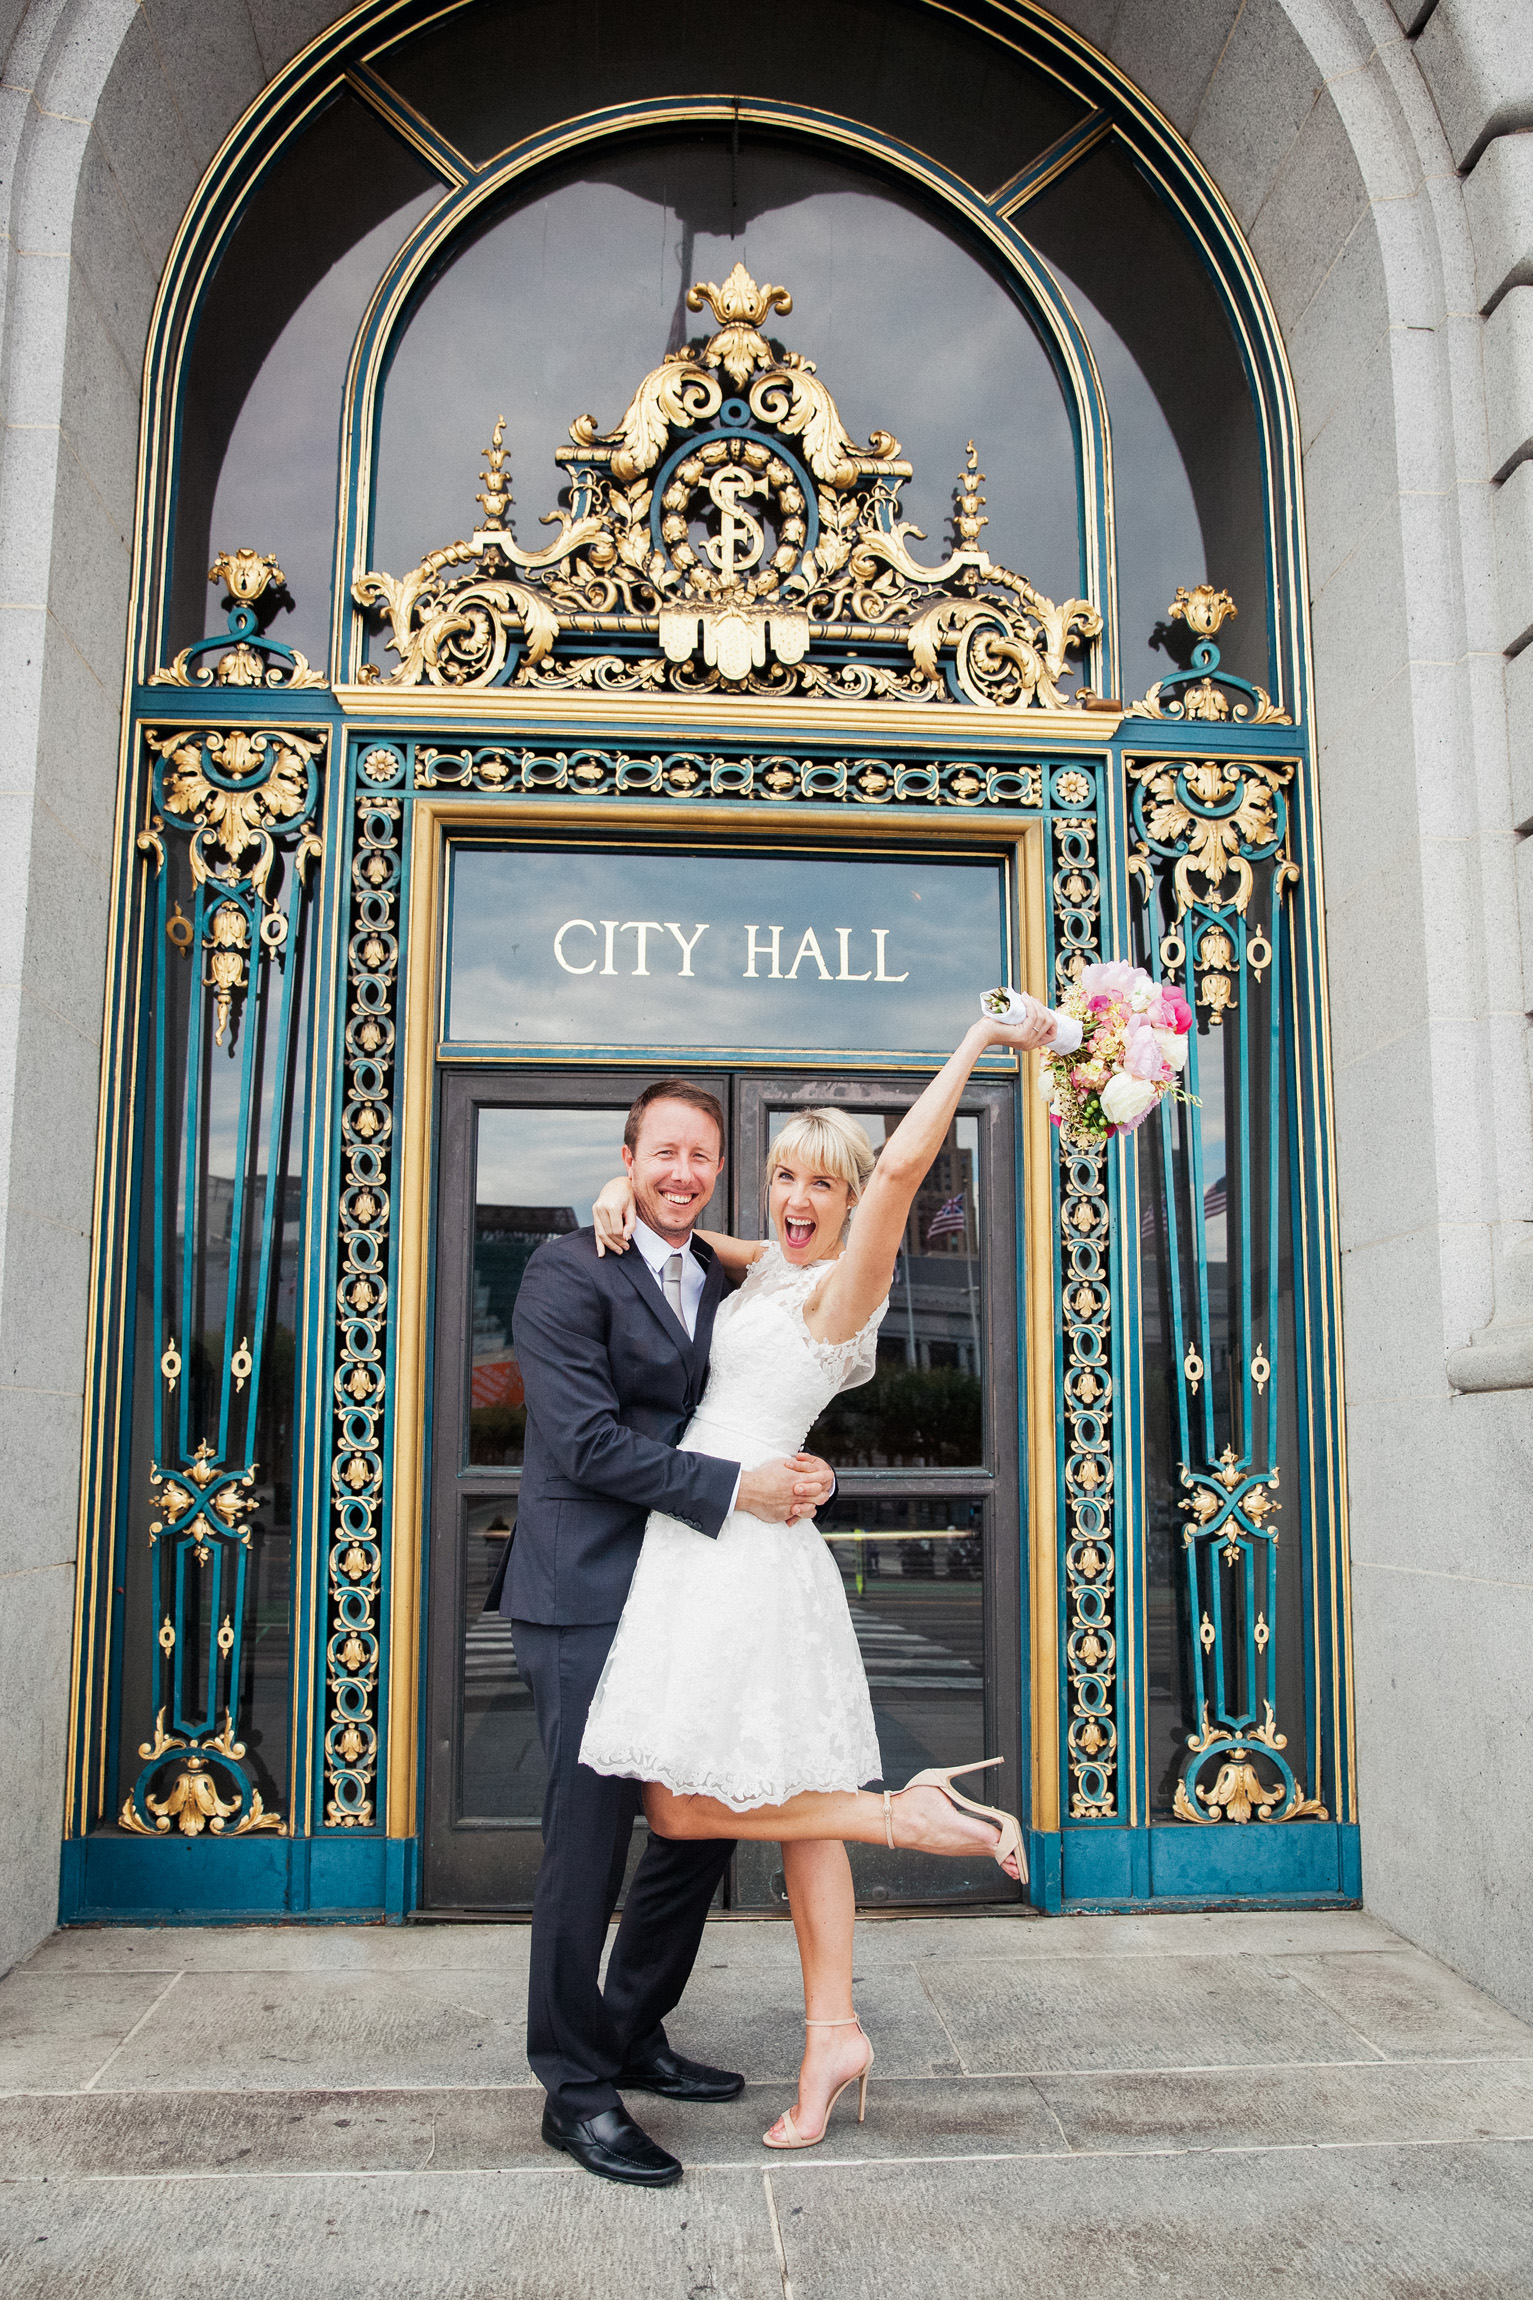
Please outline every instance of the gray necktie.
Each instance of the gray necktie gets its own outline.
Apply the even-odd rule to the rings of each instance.
[[[680,1252],[672,1252],[664,1266],[662,1276],[663,1289],[667,1303],[684,1329],[686,1324],[682,1300],[682,1257]]]

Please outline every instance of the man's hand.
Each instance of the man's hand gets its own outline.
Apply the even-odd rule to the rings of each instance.
[[[798,1518],[812,1518],[831,1490],[834,1480],[827,1465],[815,1457],[801,1455],[768,1462],[757,1468],[743,1471],[736,1505],[741,1511],[769,1522],[791,1522]]]

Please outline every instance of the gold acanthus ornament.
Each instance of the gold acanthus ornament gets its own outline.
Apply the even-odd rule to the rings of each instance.
[[[286,595],[286,577],[275,556],[246,547],[217,554],[207,576],[210,584],[224,587],[230,607],[226,631],[183,649],[168,667],[157,669],[149,679],[150,686],[209,687],[313,688],[326,685],[324,674],[313,669],[303,654],[263,636],[256,604],[269,593],[275,605]],[[201,659],[218,653],[217,663]]]
[[[1207,1702],[1202,1705],[1199,1731],[1187,1736],[1187,1746],[1202,1762],[1190,1768],[1196,1805],[1188,1793],[1188,1776],[1177,1779],[1172,1806],[1178,1819],[1205,1824],[1223,1819],[1239,1824],[1249,1823],[1254,1814],[1260,1823],[1330,1818],[1323,1801],[1307,1796],[1299,1783],[1280,1778],[1275,1787],[1264,1784],[1254,1762],[1264,1751],[1270,1754],[1287,1749],[1287,1736],[1278,1730],[1272,1702],[1262,1701],[1263,1723],[1237,1735],[1211,1726]],[[1205,1789],[1195,1777],[1204,1765],[1219,1764],[1212,1789]]]
[[[164,763],[161,788],[165,811],[191,825],[190,860],[195,883],[204,884],[210,876],[247,877],[263,900],[274,857],[272,831],[303,816],[311,800],[311,763],[323,749],[322,739],[287,730],[234,728],[146,735],[149,747]],[[303,829],[294,861],[301,880],[310,856],[321,852],[321,842],[311,828]],[[253,849],[256,858],[247,870],[244,858]],[[207,770],[210,764],[222,779],[215,783]]]
[[[1172,872],[1179,919],[1198,899],[1223,906],[1230,900],[1243,916],[1255,883],[1247,851],[1268,848],[1278,835],[1275,794],[1293,778],[1291,761],[1129,762],[1128,777],[1144,787],[1143,824],[1148,837],[1158,845],[1181,850]],[[1190,881],[1195,874],[1204,881],[1204,894],[1196,897]],[[1187,804],[1182,793],[1207,810],[1206,814]],[[1225,894],[1226,877],[1233,877],[1233,895]],[[1232,811],[1224,811],[1232,799],[1238,800]]]
[[[373,664],[361,676],[393,686],[448,686],[816,695],[856,702],[882,698],[1075,711],[1102,706],[1086,687],[1066,691],[1073,655],[1102,632],[1100,612],[1084,597],[1057,604],[980,548],[982,476],[972,443],[955,492],[952,549],[939,566],[918,562],[909,545],[921,532],[901,515],[900,487],[913,473],[890,432],[875,429],[865,448],[855,445],[812,361],[769,341],[763,323],[794,308],[786,287],[757,284],[739,263],[724,282],[696,282],[686,297],[690,310],[711,307],[716,331],[668,357],[641,381],[616,427],[603,433],[592,415],[577,416],[555,458],[568,475],[568,506],[545,515],[555,539],[530,552],[514,536],[503,418],[495,425],[478,496],[486,521],[471,537],[432,551],[405,576],[369,570],[352,585],[357,604],[381,612],[397,667],[386,676]]]
[[[119,1816],[119,1825],[133,1835],[167,1835],[174,1826],[183,1836],[199,1836],[206,1827],[214,1835],[240,1835],[267,1832],[286,1835],[286,1825],[278,1815],[266,1811],[259,1790],[251,1789],[249,1808],[232,1829],[227,1825],[245,1801],[242,1788],[228,1798],[221,1797],[212,1767],[226,1759],[232,1765],[246,1756],[245,1744],[235,1739],[231,1715],[226,1711],[223,1732],[191,1744],[166,1730],[166,1710],[157,1712],[152,1738],[138,1746],[150,1778],[157,1761],[181,1757],[181,1763],[163,1798],[144,1791],[143,1803],[155,1820],[146,1824],[130,1791]],[[227,1652],[221,1632],[220,1648]]]
[[[1227,721],[1249,724],[1292,724],[1291,714],[1275,705],[1266,690],[1220,669],[1220,652],[1214,640],[1224,622],[1239,612],[1231,593],[1205,582],[1191,587],[1179,586],[1166,612],[1170,621],[1183,621],[1195,635],[1191,670],[1176,673],[1152,685],[1145,696],[1127,708],[1123,716],[1219,723]]]

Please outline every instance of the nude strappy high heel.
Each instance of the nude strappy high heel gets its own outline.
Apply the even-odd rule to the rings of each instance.
[[[931,1768],[919,1772],[905,1785],[906,1789],[935,1787],[956,1807],[973,1814],[996,1826],[1000,1835],[992,1854],[998,1865],[1003,1865],[1009,1853],[1016,1857],[1020,1881],[1026,1882],[1029,1874],[1019,1821],[1013,1815],[970,1799],[951,1785],[957,1777],[1004,1764],[1004,1758],[977,1761],[947,1769]],[[883,1798],[886,1841],[891,1848],[895,1847],[891,1796],[905,1793],[884,1790]]]
[[[869,2042],[867,2057],[860,2072],[848,2077],[830,2098],[820,2134],[810,2137],[800,2135],[794,2122],[791,2110],[785,2110],[779,2120],[787,2128],[788,2138],[774,2139],[770,2131],[763,2136],[763,2144],[769,2148],[783,2150],[810,2148],[819,2145],[825,2138],[831,2114],[842,2094],[854,2083],[859,2085],[858,2123],[865,2123],[868,2074],[876,2056]],[[830,2021],[806,2020],[805,2028],[852,2026],[861,2027],[860,2020],[853,2016],[850,2020]]]

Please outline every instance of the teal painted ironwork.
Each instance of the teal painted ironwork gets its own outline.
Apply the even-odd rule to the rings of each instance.
[[[1107,1150],[1090,1151],[1056,1144],[1055,1293],[1060,1306],[1056,1367],[1060,1472],[1061,1608],[1066,1809],[1074,1821],[1112,1820],[1120,1813],[1119,1758],[1123,1735],[1118,1620],[1122,1566],[1114,1404],[1121,1381],[1121,1339],[1113,1308],[1122,1295],[1114,1266],[1113,1179]],[[1082,761],[1051,776],[1051,971],[1061,994],[1103,951],[1103,850],[1107,823],[1102,778]]]
[[[155,1025],[151,1077],[154,1142],[151,1252],[154,1350],[153,1424],[151,1617],[154,1730],[119,1820],[130,1832],[237,1833],[286,1825],[264,1809],[234,1724],[247,1626],[247,1565],[258,1468],[253,1446],[271,1312],[272,1271],[281,1231],[278,1203],[308,862],[322,851],[314,828],[325,734],[269,726],[258,730],[144,729],[143,742],[152,760],[150,823],[137,842],[155,874],[147,955]],[[211,1217],[207,1141],[215,1120],[211,1055],[228,1040],[238,1040],[236,1089],[217,1114],[231,1173],[223,1250]],[[167,840],[182,846],[191,887],[191,915],[170,899]],[[223,1294],[222,1319],[210,1338],[202,1326],[202,1304]],[[265,1188],[258,1203],[248,1203],[249,1182],[266,1150]],[[167,1795],[157,1798],[151,1784],[174,1773]],[[190,983],[179,998],[174,976],[185,967]]]
[[[1288,785],[1293,764],[1226,759],[1130,761],[1135,875],[1144,893],[1147,954],[1156,975],[1176,982],[1202,1022],[1188,1038],[1190,1109],[1166,1103],[1160,1112],[1171,1358],[1178,1426],[1193,1709],[1175,1800],[1176,1817],[1203,1825],[1330,1816],[1294,1773],[1279,1720],[1279,1403],[1288,1338],[1281,1296],[1284,1235],[1281,1151],[1295,1086],[1284,1062],[1293,987],[1285,925],[1285,893],[1300,872],[1289,856]],[[1221,1321],[1210,1298],[1210,1204],[1221,1185],[1230,1302]],[[1258,1044],[1252,1018],[1256,988],[1270,971],[1270,1017]],[[1222,1144],[1224,1173],[1209,1183],[1206,1164],[1210,1143]],[[1263,928],[1248,915],[1259,886],[1270,922]],[[1291,1534],[1307,1556],[1311,1536],[1301,1517]],[[1217,652],[1206,645],[1197,672],[1216,670]],[[1206,1789],[1201,1777],[1217,1763],[1217,1779]]]
[[[345,1086],[337,1152],[339,1268],[335,1284],[335,1353],[330,1535],[326,1559],[326,1706],[322,1737],[326,1825],[355,1829],[372,1822],[380,1740],[376,1710],[383,1645],[382,1608],[385,1579],[387,1438],[392,1426],[392,1324],[389,1313],[397,1248],[392,1217],[395,1144],[396,999],[400,972],[401,801],[377,788],[380,764],[397,762],[397,749],[371,747],[363,759],[354,789],[342,1053]]]

